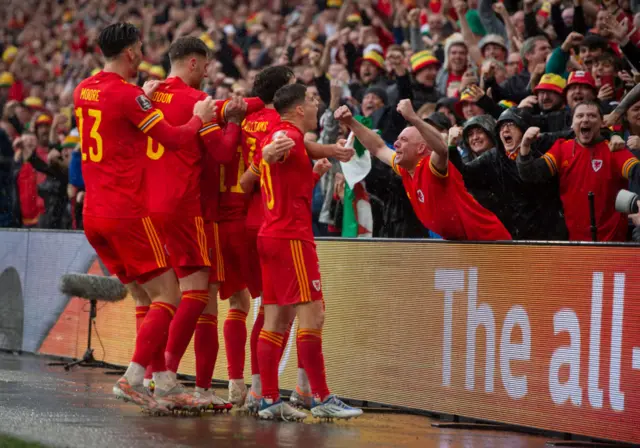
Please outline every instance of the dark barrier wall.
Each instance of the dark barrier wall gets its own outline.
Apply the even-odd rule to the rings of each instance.
[[[323,335],[329,382],[334,392],[346,397],[622,441],[640,443],[640,293],[640,251],[637,246],[460,244],[443,242],[319,241],[318,245],[327,307],[326,326]],[[61,266],[69,266],[68,257],[84,258],[84,247],[62,254],[60,240],[55,240],[58,250],[48,252],[53,258],[42,264],[39,276],[21,276],[25,310],[24,333],[35,333],[27,310],[31,303],[40,303],[40,319],[57,321],[36,349],[44,353],[81,357],[86,339],[86,306],[80,299],[70,299],[62,312],[39,296],[56,297],[55,289]],[[99,306],[97,326],[104,349],[95,341],[96,356],[117,364],[128,364],[135,335],[134,303],[130,300]],[[291,389],[296,385],[296,353],[293,333],[281,365],[281,387]],[[226,379],[226,359],[222,343],[214,377]],[[194,373],[193,349],[189,350],[179,369],[185,373]],[[253,301],[249,322],[251,327],[260,301]],[[222,302],[219,321],[225,317],[228,306]],[[35,289],[28,284],[36,280],[47,285]],[[250,378],[248,345],[245,378]],[[77,238],[77,234],[57,234],[56,238]],[[36,263],[38,251],[27,257]],[[96,262],[88,270],[100,273]]]

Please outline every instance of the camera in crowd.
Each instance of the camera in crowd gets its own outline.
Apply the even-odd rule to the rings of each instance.
[[[626,214],[635,214],[639,213],[638,202],[639,198],[637,194],[624,189],[620,190],[616,198],[615,204],[615,208],[618,212]]]

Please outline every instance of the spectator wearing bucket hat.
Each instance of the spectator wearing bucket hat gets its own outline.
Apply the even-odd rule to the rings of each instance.
[[[488,114],[495,118],[499,116],[502,110],[492,99],[488,97],[482,89],[476,85],[472,85],[462,91],[459,102],[455,105],[456,114],[467,120],[480,115]]]
[[[440,70],[436,79],[436,87],[439,93],[444,96],[453,96],[452,94],[459,89],[462,79],[462,77],[468,66],[468,47],[461,34],[455,33],[448,38],[445,42],[445,60],[443,65]]]
[[[9,98],[10,89],[11,89],[15,82],[14,77],[11,72],[2,72],[0,75],[0,111],[4,109],[4,105],[5,105]]]
[[[486,208],[493,212],[503,223],[514,239],[521,240],[566,240],[568,236],[559,199],[557,183],[548,183],[541,189],[539,185],[533,186],[522,181],[519,176],[516,161],[517,153],[525,131],[531,125],[533,116],[525,109],[511,108],[502,113],[495,126],[496,146],[474,160],[464,163],[458,151],[450,150],[450,159],[463,176],[465,183],[474,197]],[[560,135],[556,134],[542,134],[541,138],[536,144],[535,152],[541,156]]]
[[[557,132],[567,128],[566,123],[567,110],[565,106],[565,102],[564,93],[566,85],[566,80],[559,75],[548,73],[543,75],[539,83],[534,89],[533,94],[521,101],[518,107],[528,109],[530,113],[534,116],[534,125],[541,128],[542,132]]]
[[[421,51],[412,55],[410,59],[411,69],[413,81],[410,85],[412,102],[417,110],[426,103],[436,103],[442,96],[436,88],[436,79],[441,62],[429,51]],[[410,82],[408,77],[404,79],[398,79],[399,90],[402,91],[401,83],[405,82],[404,88],[407,88],[406,83]]]
[[[349,85],[353,97],[358,101],[362,101],[364,97],[364,93],[368,88],[373,86],[380,87],[387,89],[388,82],[385,75],[385,60],[382,54],[381,48],[372,49],[371,46],[364,49],[363,57],[356,60],[355,69],[358,80]]]
[[[596,99],[598,91],[596,87],[595,81],[591,73],[587,71],[572,71],[569,75],[564,92],[566,98],[566,102],[570,110],[573,110],[578,103],[585,101],[591,101]],[[570,123],[568,120],[566,124],[570,128]]]

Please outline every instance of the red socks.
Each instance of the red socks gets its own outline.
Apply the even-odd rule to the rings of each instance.
[[[282,359],[288,343],[293,324],[293,319],[289,324],[287,331],[284,333],[282,350],[280,356],[280,360]]]
[[[194,333],[199,317],[206,306],[208,302],[208,290],[191,290],[182,292],[182,298],[174,319],[171,323],[165,354],[166,366],[169,371],[176,373],[180,362],[185,352]]]
[[[197,321],[194,338],[194,345],[196,360],[196,386],[205,389],[211,388],[211,383],[218,352],[219,348],[217,320],[217,316],[209,314],[202,314]]]
[[[162,346],[166,343],[170,325],[173,317],[176,312],[176,308],[170,304],[162,302],[154,302],[150,307],[138,331],[134,353],[131,361],[138,364],[146,368],[150,363],[156,351],[162,350]]]
[[[298,356],[305,368],[313,394],[323,401],[330,393],[326,380],[326,374],[324,360],[322,350],[322,330],[306,329],[299,329],[297,334],[298,350],[299,348]]]
[[[224,336],[228,365],[228,371],[229,379],[240,379],[244,378],[244,372],[245,350],[247,334],[246,323],[247,313],[237,309],[230,309],[224,324]]]
[[[259,313],[253,326],[250,340],[251,360],[251,371],[252,375],[256,375],[260,374],[258,358],[258,352],[257,347],[260,333],[263,327],[264,323],[264,308],[262,305],[259,310]]]
[[[258,355],[262,387],[262,397],[278,401],[279,395],[278,372],[278,366],[283,344],[283,335],[279,333],[271,332],[263,329],[260,333],[258,344]]]
[[[136,333],[138,332],[145,318],[145,317],[149,310],[149,306],[136,306],[135,310],[136,316]]]

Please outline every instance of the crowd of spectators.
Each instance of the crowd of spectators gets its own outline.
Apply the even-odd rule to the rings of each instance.
[[[348,129],[334,118],[334,110],[345,104],[391,147],[408,123],[396,109],[399,100],[410,99],[419,116],[440,130],[450,146],[450,159],[463,175],[467,188],[479,203],[495,213],[516,240],[566,240],[572,238],[565,224],[563,197],[567,177],[558,176],[541,183],[524,182],[516,160],[526,129],[539,127],[531,152],[542,156],[557,140],[574,138],[573,111],[581,101],[596,101],[604,114],[602,137],[611,142],[622,142],[636,157],[640,156],[640,89],[632,90],[640,80],[640,2],[634,0],[503,0],[230,0],[9,0],[0,13],[0,217],[0,227],[82,228],[83,185],[80,167],[79,139],[74,116],[72,94],[77,83],[100,70],[103,62],[95,41],[101,27],[123,19],[142,29],[145,59],[139,69],[138,85],[149,79],[163,79],[169,71],[168,46],[177,36],[192,35],[203,39],[214,55],[203,90],[217,99],[250,95],[256,72],[269,65],[284,64],[292,66],[299,81],[315,90],[321,103],[318,132],[306,137],[326,144],[347,137]],[[438,238],[417,220],[399,177],[389,167],[374,159],[358,191],[371,208],[373,237],[408,238]],[[316,234],[342,236],[346,180],[339,163],[335,163],[316,188],[313,205]],[[640,168],[619,173],[605,161],[606,181],[639,192]],[[632,222],[622,241],[632,239]],[[597,197],[596,201],[614,202],[615,197]],[[589,213],[586,197],[583,213]]]

